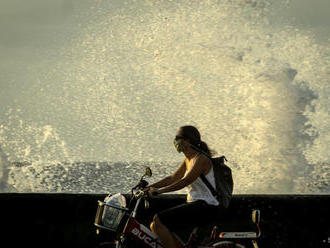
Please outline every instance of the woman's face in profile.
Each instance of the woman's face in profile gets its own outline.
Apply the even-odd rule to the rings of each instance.
[[[183,134],[182,130],[180,129],[179,129],[175,137],[174,141],[174,145],[176,149],[179,153],[185,151],[189,145],[190,144],[188,140]]]

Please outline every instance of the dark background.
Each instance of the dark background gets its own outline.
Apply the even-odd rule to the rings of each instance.
[[[94,247],[97,243],[107,239],[107,233],[101,232],[101,235],[96,235],[96,229],[94,225],[94,221],[98,200],[103,200],[106,195],[88,194],[30,194],[7,193],[0,194],[1,210],[1,247]],[[262,235],[258,242],[259,246],[268,248],[279,247],[314,247],[330,247],[330,227],[329,223],[330,217],[330,195],[235,195],[229,210],[229,215],[236,219],[249,219],[251,210],[256,208],[261,210],[261,225]],[[174,202],[184,201],[184,195],[164,195],[160,198],[152,200],[153,211],[162,205],[170,199]],[[152,215],[146,215],[146,219],[150,219]]]

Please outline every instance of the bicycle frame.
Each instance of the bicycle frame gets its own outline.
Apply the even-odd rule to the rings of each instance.
[[[158,248],[163,248],[163,247],[160,243],[157,236],[148,229],[147,227],[140,223],[134,218],[130,216],[126,225],[123,231],[123,235],[133,236],[137,240],[141,241],[141,243],[143,243],[145,247]]]
[[[141,244],[142,244],[146,247],[155,248],[163,248],[163,247],[159,241],[158,237],[153,233],[152,234],[151,230],[144,225],[138,222],[135,217],[136,215],[137,210],[141,200],[141,198],[139,198],[132,213],[129,217],[123,230],[123,234],[121,235],[134,237],[134,239],[139,240]]]

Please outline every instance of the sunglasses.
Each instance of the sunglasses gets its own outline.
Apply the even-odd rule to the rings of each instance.
[[[175,136],[175,140],[184,139],[185,139],[185,137],[180,135],[176,135],[178,136]]]

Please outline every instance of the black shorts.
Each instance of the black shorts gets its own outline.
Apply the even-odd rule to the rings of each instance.
[[[213,220],[220,215],[224,214],[225,209],[218,206],[208,205],[205,201],[199,200],[194,202],[184,203],[164,210],[156,214],[161,222],[170,230],[176,230],[189,227],[194,227],[209,223]]]

